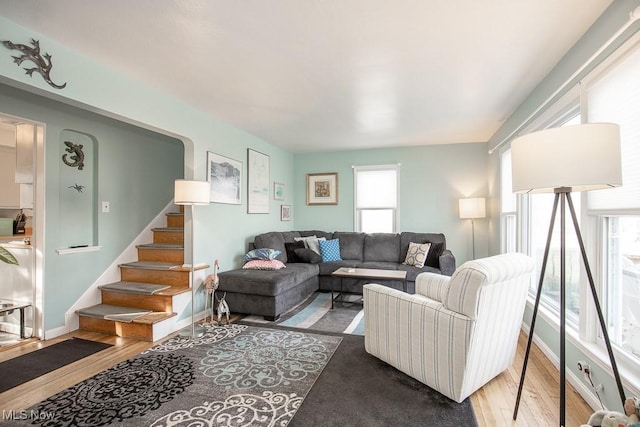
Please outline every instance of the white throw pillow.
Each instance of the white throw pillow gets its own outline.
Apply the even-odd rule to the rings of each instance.
[[[318,241],[320,240],[325,241],[326,239],[325,237],[317,238],[317,236],[313,235],[314,236],[300,237],[295,237],[294,240],[297,241],[303,241],[306,248],[310,249],[317,253],[317,254],[321,255],[320,249]]]
[[[426,243],[422,244],[410,242],[408,248],[407,255],[403,264],[410,265],[420,268],[424,267],[427,258],[427,254],[431,246],[431,243]]]

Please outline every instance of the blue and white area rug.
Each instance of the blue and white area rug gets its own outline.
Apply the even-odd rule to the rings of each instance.
[[[341,342],[341,337],[302,332],[233,324],[225,326],[208,326],[204,337],[193,339],[175,337],[55,395],[24,412],[33,416],[18,420],[8,420],[2,425],[147,426],[281,426],[288,424]]]
[[[350,297],[353,303],[345,302],[336,302],[333,309],[331,309],[331,293],[316,292],[293,309],[283,315],[275,322],[267,321],[261,316],[250,315],[242,318],[242,322],[260,324],[273,324],[296,328],[308,329],[327,332],[360,335],[364,335],[364,314],[360,295],[351,295]]]

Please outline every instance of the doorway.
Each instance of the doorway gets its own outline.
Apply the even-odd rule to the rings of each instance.
[[[10,253],[17,264],[0,262],[0,346],[11,345],[31,337],[43,338],[42,248],[41,239],[44,221],[42,216],[43,184],[44,125],[22,118],[0,113],[0,228],[0,246]]]

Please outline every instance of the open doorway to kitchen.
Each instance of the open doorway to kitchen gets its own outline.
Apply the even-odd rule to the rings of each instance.
[[[38,200],[42,200],[42,182],[38,182],[38,161],[43,158],[44,134],[44,126],[25,119],[0,113],[0,245],[4,250],[0,252],[4,256],[0,262],[0,346],[13,345],[31,337],[43,338],[42,264],[42,251],[38,250],[42,233],[43,218]]]

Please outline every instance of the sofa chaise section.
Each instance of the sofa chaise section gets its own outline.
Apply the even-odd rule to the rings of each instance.
[[[285,269],[267,271],[263,270],[238,269],[219,273],[220,280],[218,290],[226,293],[226,300],[232,312],[260,315],[269,320],[277,320],[280,315],[304,300],[318,289],[318,266],[314,264],[290,264]]]

